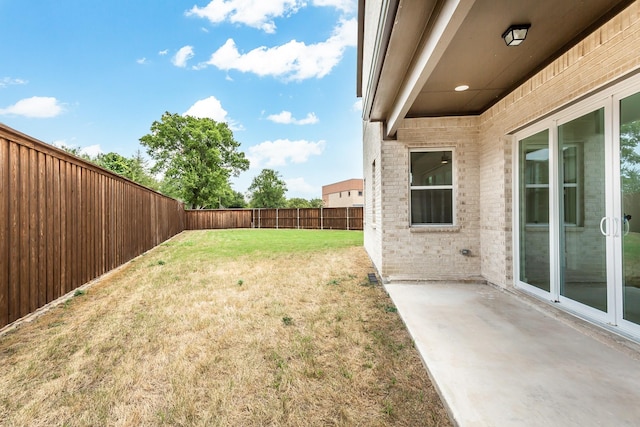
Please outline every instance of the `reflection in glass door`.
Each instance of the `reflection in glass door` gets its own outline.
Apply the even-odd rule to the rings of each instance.
[[[534,286],[546,292],[550,292],[549,213],[549,131],[546,129],[520,141],[519,154],[520,187],[519,192],[520,257],[519,270],[520,281]]]
[[[615,226],[612,222],[606,223],[606,183],[605,162],[604,107],[558,126],[558,166],[560,245],[560,295],[607,313],[607,266],[606,235],[610,234]]]
[[[559,303],[566,308],[602,324],[612,325],[640,339],[640,75],[634,83],[622,85],[620,91],[595,99],[590,99],[572,108],[574,114],[560,113],[537,125],[518,139],[517,190],[516,206],[518,255],[515,265],[518,285],[539,296]]]
[[[623,269],[622,318],[636,324],[640,324],[640,146],[640,93],[620,100],[620,167],[621,187],[622,259]]]

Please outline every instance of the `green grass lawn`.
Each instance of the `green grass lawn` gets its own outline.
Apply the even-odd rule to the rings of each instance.
[[[627,255],[635,259],[640,258],[640,233],[630,233],[624,237],[624,243],[623,248],[626,257]]]
[[[357,231],[261,230],[212,230],[184,232],[93,283],[87,290],[0,337],[0,425],[5,426],[236,426],[450,426],[449,419],[398,312],[382,286],[369,283],[368,276],[374,270],[362,244],[362,232]]]
[[[191,250],[179,252],[189,257],[208,257],[213,256],[217,258],[249,256],[270,257],[293,253],[301,253],[343,248],[363,245],[363,231],[322,230],[259,229],[239,229],[237,230],[204,230],[189,233],[188,238],[178,243],[165,243],[164,245],[176,244],[185,247],[192,247]]]

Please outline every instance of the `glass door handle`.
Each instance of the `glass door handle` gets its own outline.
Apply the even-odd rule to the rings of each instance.
[[[613,218],[614,222],[614,237],[618,237],[619,233],[619,226],[618,228],[619,222],[618,218]]]
[[[603,236],[607,236],[609,235],[608,230],[609,226],[608,221],[608,217],[602,217],[602,218],[600,222],[600,230]],[[607,231],[605,231],[604,226],[605,222],[607,222]]]
[[[631,217],[630,214],[628,219],[626,215],[623,218],[623,235],[626,236],[629,234],[630,230],[630,225],[629,218]]]

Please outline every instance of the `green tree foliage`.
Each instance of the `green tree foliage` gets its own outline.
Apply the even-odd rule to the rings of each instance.
[[[155,190],[159,190],[160,184],[158,181],[149,171],[148,162],[143,156],[141,151],[137,150],[135,154],[130,159],[130,174],[128,178],[142,185],[146,186]]]
[[[72,147],[64,145],[61,145],[59,148],[77,157],[90,161],[94,161],[94,160],[90,155],[83,153],[81,153],[81,149],[78,147]]]
[[[71,147],[63,146],[60,148],[69,153],[88,161],[137,183],[158,191],[160,187],[160,183],[150,174],[147,163],[139,149],[132,157],[128,158],[114,152],[97,154],[94,158],[87,154],[81,153],[81,149],[77,147]]]
[[[247,208],[247,203],[244,196],[241,192],[235,191],[230,189],[230,192],[225,195],[221,200],[220,207],[223,208]]]
[[[640,142],[640,121],[633,121],[622,125],[620,129],[620,146],[621,166],[622,188],[624,193],[636,193],[640,192],[640,171],[638,166],[640,163],[640,154],[637,150]]]
[[[237,150],[241,145],[233,138],[233,134],[226,123],[219,123],[211,119],[179,115],[166,112],[162,116],[161,120],[153,122],[150,133],[140,138],[141,144],[146,147],[148,153],[155,162],[151,173],[163,172],[165,181],[162,187],[169,194],[181,200],[192,209],[220,207],[221,200],[230,190],[229,180],[230,176],[237,176],[240,172],[248,169],[249,163],[243,152]]]
[[[160,189],[160,184],[148,171],[147,163],[139,149],[132,157],[127,158],[117,153],[113,152],[98,155],[93,162],[102,167],[149,188],[156,190]]]
[[[308,200],[303,198],[292,198],[287,201],[286,208],[319,208],[323,207],[324,203],[321,198],[316,198]]]
[[[113,172],[125,177],[129,178],[131,174],[131,160],[115,152],[110,152],[105,154],[99,154],[93,161],[98,165]]]
[[[282,208],[286,206],[286,201],[285,194],[287,190],[286,184],[278,172],[270,169],[263,169],[260,174],[254,178],[248,190],[251,195],[251,201],[250,206],[254,208]]]
[[[320,208],[324,206],[324,203],[322,199],[320,198],[315,198],[310,200],[310,207],[315,208]]]
[[[310,208],[311,206],[310,202],[307,200],[303,198],[292,198],[287,200],[286,208]]]

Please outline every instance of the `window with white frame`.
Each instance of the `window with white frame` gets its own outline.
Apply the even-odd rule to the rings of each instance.
[[[410,208],[411,216],[410,221],[412,225],[453,225],[453,187],[454,183],[453,170],[453,152],[449,151],[410,151]]]
[[[372,163],[372,171],[371,178],[372,176],[371,193],[371,198],[372,204],[371,202],[372,223],[375,224],[376,222],[376,162],[375,159]]]

